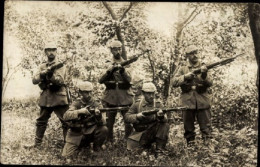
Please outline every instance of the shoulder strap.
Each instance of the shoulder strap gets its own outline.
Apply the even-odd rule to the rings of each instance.
[[[138,110],[139,113],[141,110],[141,106],[143,102],[143,98],[142,97],[139,103]]]

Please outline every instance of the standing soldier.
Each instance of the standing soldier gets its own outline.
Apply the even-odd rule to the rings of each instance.
[[[141,147],[149,149],[154,141],[156,144],[156,151],[158,157],[158,154],[163,154],[165,151],[165,147],[168,139],[169,129],[169,125],[167,120],[167,116],[160,110],[155,114],[146,116],[141,112],[156,109],[161,109],[162,107],[161,103],[155,101],[155,96],[156,88],[154,84],[150,82],[143,84],[142,89],[142,93],[145,98],[141,98],[133,104],[127,113],[126,112],[125,118],[127,122],[132,123],[135,131],[130,135],[127,141],[127,150],[131,150],[137,147]]]
[[[186,56],[188,60],[187,64],[179,68],[174,77],[172,82],[174,87],[180,86],[182,92],[180,97],[182,105],[188,107],[188,110],[184,111],[183,112],[184,129],[185,131],[184,136],[187,141],[187,145],[190,146],[194,145],[195,135],[195,125],[194,127],[195,117],[196,117],[199,124],[202,135],[204,141],[210,137],[210,101],[208,91],[208,87],[212,86],[212,82],[207,74],[207,67],[200,62],[198,54],[198,50],[196,46],[192,45],[186,48]],[[202,69],[201,70],[201,74],[196,75],[191,71],[198,68]]]
[[[110,50],[113,56],[113,64],[101,77],[99,81],[100,84],[105,84],[106,88],[103,98],[102,97],[103,106],[107,108],[116,107],[125,107],[130,106],[133,102],[133,94],[130,90],[131,84],[130,85],[131,80],[131,76],[129,72],[123,67],[120,64],[123,60],[121,56],[122,54],[122,49],[121,47],[122,45],[120,41],[113,41],[110,46]],[[109,111],[105,114],[107,114],[108,139],[108,141],[113,142],[113,127],[115,122],[115,118],[117,114],[117,112],[113,111]],[[132,126],[128,123],[125,122],[125,139],[128,137],[132,130]],[[126,111],[121,111],[121,113],[123,117],[124,118]]]
[[[105,120],[103,119],[99,109],[101,106],[92,96],[93,86],[91,82],[85,81],[80,83],[78,87],[81,98],[77,99],[76,101],[72,103],[68,111],[64,115],[64,120],[69,123],[70,128],[67,134],[66,139],[66,143],[63,149],[62,156],[67,157],[72,155],[79,151],[79,147],[80,148],[84,146],[89,146],[92,141],[93,143],[93,151],[99,151],[107,136],[107,128],[105,125]],[[77,119],[81,116],[87,117],[82,120]]]
[[[65,68],[63,64],[60,66],[56,66],[61,63],[56,60],[57,51],[57,47],[55,43],[51,42],[47,43],[44,50],[47,57],[47,62],[40,65],[39,69],[34,76],[32,80],[33,84],[38,84],[42,91],[40,97],[39,103],[40,109],[40,114],[36,121],[36,132],[35,141],[34,145],[28,147],[38,147],[41,145],[42,141],[47,125],[49,119],[53,111],[57,115],[60,120],[62,124],[64,141],[66,136],[67,128],[66,124],[63,120],[63,115],[69,107],[68,99],[65,82],[64,83],[65,75]]]

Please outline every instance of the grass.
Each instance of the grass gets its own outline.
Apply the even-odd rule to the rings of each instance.
[[[169,140],[167,146],[170,156],[166,156],[162,159],[156,159],[153,152],[145,150],[126,151],[126,143],[123,137],[124,136],[122,119],[119,113],[117,117],[118,119],[115,125],[115,144],[98,153],[96,153],[86,148],[81,150],[80,156],[69,159],[65,159],[61,157],[62,148],[58,146],[63,144],[62,131],[61,125],[57,117],[53,114],[49,121],[43,142],[43,148],[39,150],[35,149],[29,150],[23,148],[23,145],[33,143],[35,131],[35,121],[39,113],[39,108],[35,102],[30,100],[26,102],[22,101],[12,101],[2,105],[1,138],[1,164],[44,165],[77,165],[100,166],[256,166],[257,138],[257,132],[250,128],[246,127],[240,130],[232,129],[214,130],[214,137],[207,146],[204,146],[200,138],[199,126],[196,123],[196,145],[194,149],[187,149],[185,141],[183,137],[183,126],[182,122],[172,122],[170,128]]]

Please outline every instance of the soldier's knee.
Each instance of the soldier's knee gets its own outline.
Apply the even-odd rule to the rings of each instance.
[[[105,126],[101,126],[99,129],[99,130],[101,134],[106,136],[108,133],[108,128]]]
[[[48,127],[47,126],[48,120],[40,120],[42,121],[38,120],[36,122],[36,126],[40,126],[44,128]]]

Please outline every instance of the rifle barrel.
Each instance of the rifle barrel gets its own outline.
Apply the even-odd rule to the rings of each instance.
[[[232,62],[239,56],[243,55],[243,53],[238,55],[237,55],[233,57],[222,60],[208,65],[207,66],[206,65],[207,69],[211,69],[219,65],[224,65]],[[199,74],[201,72],[200,69],[201,68],[197,69],[196,69],[192,72],[195,74]]]

